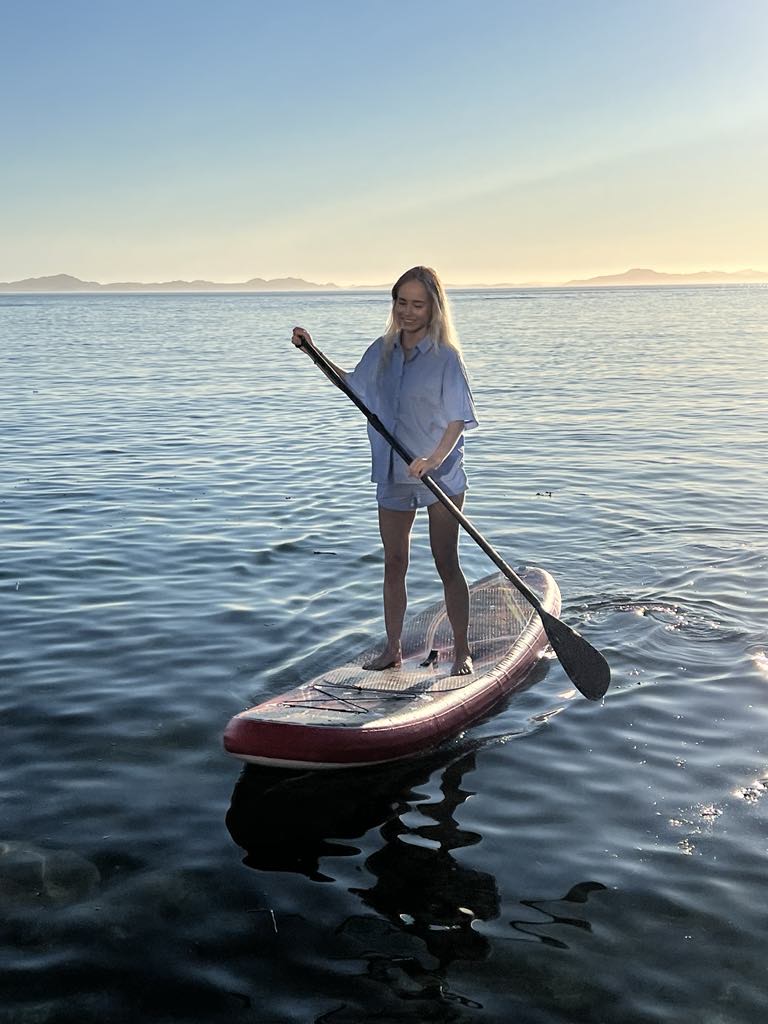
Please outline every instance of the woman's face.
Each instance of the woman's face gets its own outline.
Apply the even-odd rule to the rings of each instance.
[[[425,336],[431,319],[431,301],[427,290],[423,283],[417,280],[410,280],[401,285],[398,290],[393,309],[396,323],[400,330],[413,341],[417,341]]]

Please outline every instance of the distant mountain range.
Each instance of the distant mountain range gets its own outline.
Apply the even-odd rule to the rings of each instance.
[[[660,272],[650,269],[634,268],[620,274],[600,276],[581,280],[572,280],[565,283],[569,286],[605,286],[628,285],[662,285],[739,283],[751,283],[768,282],[768,273],[749,269],[735,272],[709,271],[681,274]]]
[[[203,280],[187,281],[180,280],[154,283],[122,282],[103,284],[91,281],[84,281],[67,274],[60,274],[5,283],[0,283],[0,291],[9,292],[140,292],[223,291],[232,292],[255,291],[282,291],[335,290],[338,286],[332,283],[318,284],[291,277],[267,280],[258,278],[236,283],[217,283]]]
[[[320,284],[293,277],[272,279],[254,278],[244,282],[230,283],[219,283],[202,280],[186,281],[180,280],[154,283],[120,282],[103,284],[91,281],[85,281],[67,274],[61,274],[0,283],[0,292],[47,292],[51,293],[74,292],[239,292],[316,291],[339,290],[341,286],[331,283]],[[768,282],[768,272],[748,270],[734,272],[706,271],[684,274],[659,272],[651,269],[635,268],[622,273],[564,282],[562,287],[668,285],[743,283],[757,283]],[[559,287],[553,284],[526,284],[466,285],[450,287],[514,288],[529,287]],[[349,290],[388,290],[389,285],[356,286]]]

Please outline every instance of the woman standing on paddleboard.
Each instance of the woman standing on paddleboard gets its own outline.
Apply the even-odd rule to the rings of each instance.
[[[407,603],[406,576],[409,559],[411,530],[418,508],[427,507],[431,550],[444,588],[446,609],[454,636],[453,674],[470,674],[474,670],[467,638],[469,614],[468,586],[458,560],[458,522],[420,479],[427,472],[459,509],[463,506],[467,482],[463,461],[463,433],[478,425],[472,396],[445,290],[434,270],[417,266],[405,272],[392,287],[392,309],[384,335],[373,342],[352,372],[330,364],[405,448],[418,455],[408,466],[379,433],[369,426],[372,457],[372,480],[376,483],[380,532],[385,554],[384,609],[387,644],[381,654],[363,668],[381,670],[401,665],[401,636]],[[315,347],[309,332],[298,326],[293,330],[293,344],[306,350]]]

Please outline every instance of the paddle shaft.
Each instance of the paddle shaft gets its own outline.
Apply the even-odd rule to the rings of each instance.
[[[422,481],[448,510],[464,529],[541,616],[547,615],[536,595],[513,570],[492,545],[488,543],[471,522],[432,478],[428,472],[421,477]],[[347,384],[342,375],[338,373],[318,349],[304,342],[300,346],[331,381],[338,388],[351,400],[366,417],[371,424],[387,441],[396,453],[409,465],[415,458],[384,425],[376,414],[369,409]]]

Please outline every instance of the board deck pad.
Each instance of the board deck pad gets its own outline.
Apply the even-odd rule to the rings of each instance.
[[[451,674],[454,657],[453,635],[444,605],[430,607],[405,624],[402,639],[402,665],[398,668],[373,671],[361,668],[378,655],[384,646],[383,641],[368,648],[343,665],[323,674],[312,681],[306,689],[315,694],[325,686],[340,693],[350,688],[357,694],[369,695],[374,701],[379,693],[385,695],[401,693],[406,695],[422,692],[438,693],[464,688],[501,660],[536,615],[532,606],[497,573],[473,585],[470,594],[470,621],[469,640],[475,671],[471,676],[456,676]],[[437,651],[437,662],[425,667],[423,663],[433,651]],[[292,699],[289,706],[296,706]]]
[[[495,573],[470,585],[470,621],[469,640],[475,666],[472,675],[451,675],[454,656],[453,635],[443,602],[437,603],[406,621],[402,639],[402,666],[375,672],[361,668],[383,650],[383,641],[364,649],[341,665],[320,674],[294,689],[238,714],[227,727],[224,747],[236,756],[255,762],[325,766],[386,760],[389,752],[403,747],[409,726],[413,734],[406,753],[428,746],[470,720],[520,681],[547,644],[538,614],[501,573]],[[553,578],[541,569],[528,568],[517,570],[528,586],[538,594],[547,611],[559,612],[559,592]]]

